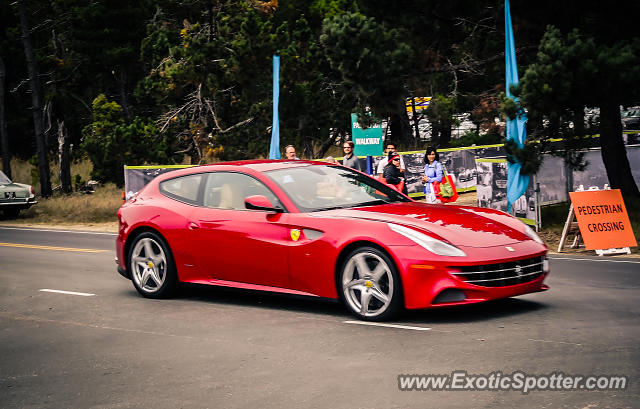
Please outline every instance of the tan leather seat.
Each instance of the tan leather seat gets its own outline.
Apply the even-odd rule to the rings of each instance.
[[[241,190],[238,186],[228,183],[222,185],[220,193],[220,203],[219,207],[229,209],[245,209],[244,202],[244,197]]]
[[[191,177],[189,177],[182,180],[182,184],[181,189],[183,197],[193,201],[197,200],[199,184],[197,180]]]

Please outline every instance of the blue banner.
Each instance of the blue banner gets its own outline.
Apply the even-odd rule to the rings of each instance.
[[[273,59],[273,116],[271,140],[269,156],[269,159],[281,159],[280,146],[279,117],[278,115],[279,93],[279,79],[280,57],[274,54]]]
[[[510,90],[511,85],[515,85],[519,82],[515,51],[513,30],[511,21],[509,0],[505,0],[505,52],[506,74],[506,96],[518,102],[520,98],[514,98]],[[529,184],[529,176],[521,174],[522,165],[516,162],[515,164],[508,163],[507,184],[507,193],[508,209],[510,210],[512,204],[523,195]],[[524,145],[526,137],[526,129],[527,115],[521,110],[513,121],[507,117],[506,126],[506,140],[514,140],[521,149]]]

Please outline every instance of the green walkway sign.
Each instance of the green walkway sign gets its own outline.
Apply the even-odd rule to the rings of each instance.
[[[381,123],[377,123],[368,128],[364,129],[362,127],[357,120],[357,114],[352,113],[351,116],[352,138],[355,146],[354,149],[354,154],[357,156],[377,156],[382,155],[383,148],[382,133],[382,127]]]

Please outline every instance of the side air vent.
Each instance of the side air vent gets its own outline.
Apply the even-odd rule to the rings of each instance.
[[[445,289],[438,294],[432,303],[435,304],[448,303],[462,301],[466,299],[466,297],[463,291],[458,289]]]

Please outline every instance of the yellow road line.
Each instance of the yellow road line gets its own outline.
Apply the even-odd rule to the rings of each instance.
[[[36,249],[48,250],[61,251],[82,252],[91,253],[95,253],[108,252],[109,250],[92,249],[72,248],[52,246],[46,246],[25,244],[13,243],[4,243],[0,242],[0,246],[5,247],[27,248]]]

